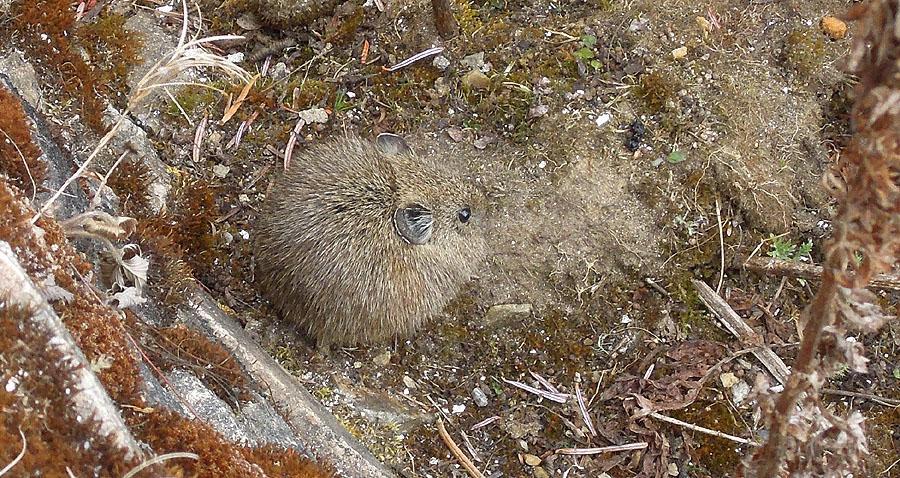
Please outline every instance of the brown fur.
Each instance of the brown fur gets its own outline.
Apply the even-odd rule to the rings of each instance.
[[[288,171],[276,179],[258,221],[255,244],[258,275],[265,292],[287,319],[296,322],[321,345],[371,343],[411,335],[430,317],[441,311],[473,273],[485,252],[476,217],[463,224],[457,214],[468,205],[475,214],[472,194],[440,164],[409,151],[389,152],[353,136],[316,146],[294,158]],[[431,238],[418,246],[403,240],[393,220],[396,210],[416,203],[430,210],[434,219]]]

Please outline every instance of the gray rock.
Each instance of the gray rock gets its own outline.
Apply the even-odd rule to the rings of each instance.
[[[527,318],[532,312],[532,304],[520,303],[518,304],[500,304],[492,306],[489,308],[483,319],[484,326],[488,328],[501,327],[507,325],[514,320]]]
[[[32,124],[32,137],[43,153],[40,159],[48,166],[48,173],[44,183],[44,189],[36,195],[35,204],[40,205],[49,199],[75,171],[71,156],[57,145],[41,114],[28,102],[22,100],[21,104],[26,116]],[[87,200],[81,188],[71,186],[57,199],[48,212],[56,218],[63,219],[73,216],[84,211],[87,205]],[[9,78],[0,71],[0,85],[18,95],[18,90]]]
[[[171,188],[170,177],[164,164],[157,154],[156,150],[145,131],[109,105],[104,115],[104,122],[107,126],[111,126],[119,120],[123,120],[118,133],[110,141],[109,146],[117,156],[127,148],[134,151],[133,157],[143,162],[150,171],[151,179],[149,185],[149,204],[153,212],[158,212],[164,205],[168,194]]]
[[[172,393],[186,401],[190,408],[189,416],[195,412],[201,420],[213,427],[225,438],[232,442],[244,444],[250,442],[247,434],[236,418],[229,406],[211,391],[195,376],[190,372],[180,369],[174,369],[168,376],[168,383],[172,389]]]
[[[139,10],[125,22],[125,28],[141,36],[142,40],[142,50],[140,54],[142,63],[134,67],[125,81],[130,89],[134,90],[141,79],[157,62],[173,52],[177,45],[179,32],[175,29],[167,29],[161,26],[156,16],[149,12]],[[140,105],[134,109],[133,114],[141,123],[155,133],[159,132],[163,125],[162,119],[159,112],[160,107],[170,101],[162,89],[158,89],[150,93]],[[187,70],[168,81],[173,82],[186,82],[197,81],[194,71]],[[169,87],[170,92],[176,96],[178,87]]]
[[[17,50],[13,50],[7,55],[0,58],[0,73],[9,77],[10,81],[24,100],[37,110],[41,112],[43,104],[40,85],[35,70],[29,63],[25,61],[23,54]],[[2,1],[0,1],[0,11],[2,11]]]
[[[484,392],[479,388],[477,387],[472,390],[472,397],[476,405],[480,407],[484,407],[488,405],[488,398]]]

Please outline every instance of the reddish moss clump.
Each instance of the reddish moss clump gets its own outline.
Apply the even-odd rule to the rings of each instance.
[[[67,241],[58,223],[51,218],[42,218],[34,229],[29,222],[34,212],[19,191],[0,181],[0,240],[8,242],[34,283],[43,284],[49,277],[75,297],[69,302],[57,301],[52,304],[90,363],[110,363],[97,375],[115,403],[133,406],[122,410],[123,418],[137,439],[149,444],[156,453],[189,451],[200,455],[199,460],[170,460],[164,464],[174,476],[218,477],[225,478],[278,476],[329,477],[333,475],[293,451],[274,448],[246,449],[228,442],[208,425],[187,419],[173,412],[160,409],[148,413],[140,389],[140,374],[133,350],[136,345],[128,336],[122,315],[108,307],[87,282],[72,277],[87,275],[91,268]],[[29,454],[20,464],[22,470],[41,470],[47,476],[67,476],[66,468],[83,471],[76,476],[123,476],[135,463],[125,463],[119,451],[100,435],[93,421],[75,418],[65,390],[74,387],[67,380],[72,370],[46,350],[47,337],[24,335],[37,333],[28,328],[27,314],[4,311],[5,302],[0,298],[0,370],[5,383],[25,369],[31,381],[21,381],[22,397],[0,389],[0,409],[5,410],[0,420],[0,462],[10,463],[21,449],[20,427],[27,437]],[[217,360],[229,375],[239,373],[235,363],[223,365],[223,350],[198,342],[185,347],[185,341],[194,339],[192,333],[174,330],[164,333],[179,344],[182,350],[191,349],[205,360]],[[138,476],[161,476],[157,469],[148,469]]]
[[[111,96],[122,88],[128,69],[137,62],[140,42],[136,35],[123,29],[124,18],[116,15],[101,16],[94,24],[76,28],[73,4],[68,0],[19,0],[12,3],[10,10],[12,21],[12,31],[21,32],[20,45],[33,57],[43,60],[37,64],[43,67],[42,73],[58,82],[64,93],[80,99],[82,114],[87,124],[97,132],[104,129],[102,120],[105,102],[104,98]],[[4,34],[0,39],[10,41]]]
[[[191,452],[199,455],[201,459],[195,461],[183,460],[179,464],[182,475],[200,478],[252,477],[289,478],[329,478],[335,476],[330,472],[325,470],[292,450],[286,450],[269,446],[258,448],[241,448],[224,444],[221,436],[206,424],[189,420],[173,412],[166,410],[156,410],[140,427],[140,436],[158,452]]]
[[[189,369],[220,398],[230,403],[235,403],[237,398],[246,398],[246,382],[241,369],[228,351],[221,344],[214,343],[201,334],[183,325],[177,325],[156,330],[154,335],[155,343],[147,346],[147,351],[154,363],[163,370],[170,370],[178,367]]]
[[[38,471],[45,476],[121,476],[138,463],[126,459],[126,450],[118,447],[110,437],[101,436],[97,420],[80,418],[73,405],[71,391],[78,389],[72,378],[76,366],[56,349],[45,346],[51,338],[34,327],[29,321],[32,315],[30,311],[11,305],[8,300],[0,298],[0,372],[3,386],[0,392],[0,460],[3,465],[11,463],[23,448],[23,436],[27,449],[21,460],[10,469],[12,476],[27,476]],[[153,476],[153,470],[146,470],[138,476]]]
[[[47,165],[39,159],[41,151],[32,139],[30,128],[21,104],[14,94],[0,86],[0,109],[3,113],[0,117],[0,173],[6,174],[16,186],[25,190],[28,195],[36,193],[35,186],[39,186],[47,174]]]

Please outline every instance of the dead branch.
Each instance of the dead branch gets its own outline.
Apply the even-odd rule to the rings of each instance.
[[[780,384],[785,384],[790,371],[782,359],[764,343],[763,338],[747,325],[729,305],[704,282],[697,280],[693,280],[694,285],[702,301],[719,319],[728,331],[733,335],[746,347],[753,347],[752,352],[756,357]]]
[[[437,426],[440,436],[452,453],[463,466],[472,478],[486,478],[462,451],[454,441],[447,431],[442,420],[438,419]]]
[[[654,412],[649,415],[649,416],[662,421],[689,429],[695,431],[713,436],[730,440],[742,444],[746,444],[754,446],[759,446],[759,444],[751,440],[746,439],[727,434],[726,433],[691,424],[683,421]]]
[[[451,9],[450,0],[431,0],[436,27],[440,37],[446,40],[458,35],[459,30],[459,25],[454,17]]]
[[[822,278],[823,267],[818,265],[805,263],[797,261],[783,260],[773,258],[755,257],[748,260],[744,265],[748,269],[767,274],[771,274],[818,281]],[[869,284],[871,288],[886,290],[900,290],[900,276],[888,273],[875,275]]]

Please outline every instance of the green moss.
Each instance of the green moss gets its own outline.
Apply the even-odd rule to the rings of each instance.
[[[483,24],[479,16],[478,12],[473,5],[471,0],[456,0],[454,1],[456,8],[456,18],[460,26],[461,30],[467,37],[471,37],[474,33],[483,27]]]
[[[670,74],[660,71],[656,71],[642,75],[635,92],[637,97],[640,99],[644,107],[649,114],[657,114],[666,112],[672,108],[672,105],[677,103],[677,92],[680,88],[678,81]]]
[[[802,76],[808,78],[821,67],[825,56],[825,44],[821,34],[816,29],[803,27],[792,30],[784,40],[784,60],[787,66]]]

